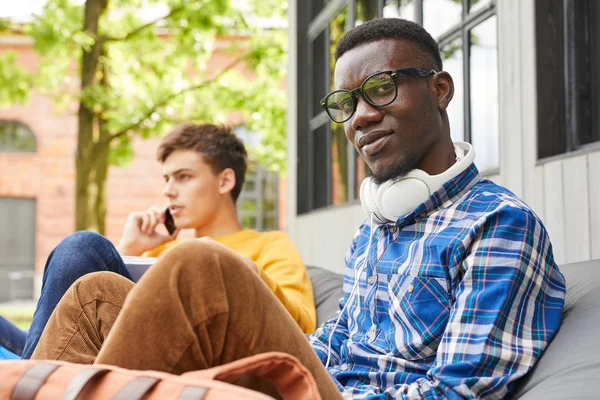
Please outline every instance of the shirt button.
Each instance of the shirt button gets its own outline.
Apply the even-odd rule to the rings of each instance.
[[[367,332],[367,337],[371,339],[375,336],[375,330],[376,329],[372,328]]]
[[[395,233],[398,231],[398,227],[395,225],[391,226],[389,229],[390,233],[394,234]]]
[[[412,283],[408,285],[408,292],[410,293],[414,292],[414,286]]]
[[[369,276],[367,280],[368,280],[368,283],[372,285],[373,283],[374,285],[375,279],[373,276]]]
[[[343,371],[347,371],[348,369],[348,365],[346,364],[342,364],[340,368]]]

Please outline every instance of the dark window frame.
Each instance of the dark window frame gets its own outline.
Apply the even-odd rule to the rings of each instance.
[[[544,160],[588,148],[597,148],[600,144],[600,77],[592,70],[600,61],[600,26],[600,5],[594,0],[535,0],[537,115],[537,159]]]

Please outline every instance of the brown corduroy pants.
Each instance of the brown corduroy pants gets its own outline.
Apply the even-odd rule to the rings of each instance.
[[[220,365],[253,355],[270,351],[281,351],[295,356],[309,369],[316,381],[323,399],[341,399],[340,393],[293,318],[259,277],[253,262],[222,245],[209,239],[199,239],[183,243],[168,251],[148,270],[137,284],[111,272],[100,272],[86,275],[75,282],[64,296],[50,318],[32,358],[60,360],[81,363],[99,363],[140,370],[155,370],[178,374]]]

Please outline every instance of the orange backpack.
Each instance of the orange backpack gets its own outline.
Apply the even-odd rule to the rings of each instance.
[[[85,365],[54,361],[22,360],[0,361],[0,399],[22,400],[45,399],[74,400],[78,399],[145,400],[161,399],[200,400],[231,399],[267,400],[272,398],[264,394],[227,383],[232,382],[243,375],[250,374],[270,381],[284,400],[296,400],[300,399],[321,400],[315,381],[308,371],[296,358],[284,353],[271,352],[257,355],[214,368],[186,373],[180,376],[154,371],[136,371],[105,365]]]

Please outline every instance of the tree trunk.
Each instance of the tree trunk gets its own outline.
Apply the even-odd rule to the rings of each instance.
[[[105,121],[99,119],[99,138],[98,142],[95,146],[94,180],[93,182],[95,191],[92,212],[95,227],[98,233],[105,235],[106,202],[106,183],[108,175],[108,170],[110,143],[108,139],[110,134],[106,129]]]
[[[97,116],[81,100],[78,115],[78,141],[76,159],[76,218],[75,229],[79,230],[91,228],[91,221],[95,219],[90,217],[92,209],[90,202],[89,189],[91,176],[94,164],[94,130],[98,128],[97,123]],[[99,38],[98,31],[99,19],[108,7],[108,0],[87,0],[85,4],[84,19],[84,30],[97,39],[89,51],[82,50],[81,75],[81,91],[97,83],[97,75],[100,56],[104,43]]]

